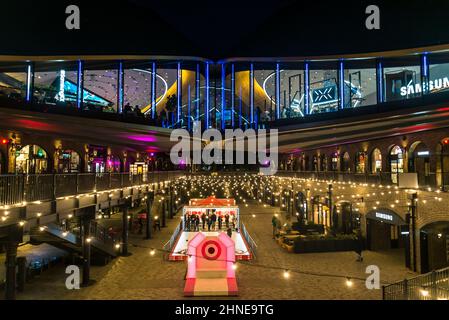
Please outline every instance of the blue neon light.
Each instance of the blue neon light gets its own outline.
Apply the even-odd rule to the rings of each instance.
[[[32,78],[31,71],[31,64],[28,64],[27,69],[27,80],[26,97],[26,101],[29,102],[30,102],[31,98],[31,76]]]
[[[118,79],[118,102],[117,111],[118,113],[122,113],[123,99],[123,62],[119,62]]]
[[[155,119],[156,111],[156,64],[154,61],[152,64],[151,84],[151,98],[152,108],[151,113],[152,119]]]
[[[80,60],[78,60],[78,64],[77,83],[77,99],[76,104],[78,109],[82,108],[81,107],[82,100],[83,94],[83,85],[82,81],[83,77],[83,62]]]
[[[177,122],[179,122],[181,117],[181,96],[182,82],[181,65],[178,61],[177,68]]]
[[[254,65],[252,62],[250,65],[250,118],[251,126],[254,122]]]
[[[210,104],[209,106],[210,101],[209,93],[209,62],[206,62],[206,111],[205,109],[206,117],[206,128],[209,128],[209,112]]]
[[[197,122],[200,118],[200,66],[198,63],[196,66],[196,85],[195,90],[196,112],[196,118]]]
[[[340,61],[339,72],[339,86],[340,92],[339,96],[340,102],[340,108],[343,109],[344,107],[344,62],[342,61]]]
[[[310,82],[309,75],[309,63],[307,62],[306,61],[304,66],[305,80],[305,89],[304,98],[305,96],[304,105],[305,110],[304,114],[310,114],[310,108],[309,89]]]
[[[276,119],[279,119],[280,117],[280,65],[278,62],[276,65],[276,71],[275,80],[276,84],[275,85],[276,107]]]
[[[221,69],[222,75],[221,79],[222,85],[221,89],[222,91],[222,97],[221,114],[221,127],[223,131],[225,128],[225,119],[224,115],[225,109],[225,65],[223,62]]]
[[[428,54],[424,53],[422,58],[423,64],[423,76],[426,77],[428,76],[428,64],[427,55]]]
[[[234,126],[234,118],[235,100],[234,96],[235,94],[235,77],[234,64],[232,64],[231,67],[231,124],[233,128]]]
[[[378,89],[378,102],[383,102],[383,69],[382,62],[380,61],[378,61],[377,66],[377,72],[376,77],[377,75]]]

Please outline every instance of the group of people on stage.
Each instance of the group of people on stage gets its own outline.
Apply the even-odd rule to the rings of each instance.
[[[185,231],[199,232],[200,228],[204,231],[215,231],[222,230],[235,229],[236,220],[234,215],[227,213],[223,215],[215,213],[215,209],[211,209],[210,211],[204,212],[201,215],[197,214],[190,214],[188,213],[184,215],[184,225]]]

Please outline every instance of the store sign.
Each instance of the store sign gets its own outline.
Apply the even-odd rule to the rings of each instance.
[[[382,209],[373,210],[369,211],[366,215],[366,218],[369,219],[383,222],[394,225],[407,225],[407,222],[402,219],[398,214],[393,211],[388,209],[389,208],[380,208]]]
[[[337,87],[335,86],[328,86],[321,88],[312,90],[312,101],[314,105],[324,104],[329,103],[335,102],[338,100],[337,95]]]
[[[416,155],[421,156],[429,156],[429,151],[421,151],[416,153],[418,154]]]
[[[420,93],[423,91],[428,91],[439,90],[449,88],[449,81],[448,77],[443,77],[445,78],[441,78],[425,82],[421,85],[420,83],[413,84],[412,81],[406,86],[401,87],[400,92],[401,96],[411,95],[415,94]]]
[[[380,212],[376,212],[375,214],[376,218],[378,218],[382,220],[393,221],[393,217],[392,215]]]

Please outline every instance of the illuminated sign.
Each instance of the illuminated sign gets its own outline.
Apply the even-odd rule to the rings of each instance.
[[[389,214],[378,212],[375,213],[376,218],[378,218],[384,220],[393,221],[393,216]]]
[[[443,77],[445,78],[441,78],[425,82],[421,85],[420,83],[413,84],[411,79],[407,86],[405,86],[401,87],[400,92],[401,96],[405,96],[407,95],[420,93],[424,90],[425,91],[430,91],[444,89],[449,88],[449,81],[448,77]]]
[[[317,105],[330,103],[335,102],[338,100],[337,93],[337,89],[335,85],[333,86],[328,86],[321,88],[312,90],[312,101],[314,105]]]
[[[60,78],[59,95],[59,101],[65,101],[65,95],[64,91],[65,87],[65,70],[61,70],[60,73]]]
[[[420,151],[416,153],[418,154],[416,155],[421,156],[429,156],[429,151]]]

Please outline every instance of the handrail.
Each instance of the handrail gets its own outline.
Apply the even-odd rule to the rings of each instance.
[[[449,267],[437,270],[408,279],[391,284],[382,287],[382,295],[384,300],[426,300],[449,299]]]
[[[183,229],[182,228],[182,221],[181,221],[176,228],[173,233],[169,240],[164,244],[163,249],[166,253],[171,252],[175,244],[175,242],[178,238],[179,234]]]
[[[243,222],[241,224],[241,233],[245,239],[250,248],[253,260],[254,259],[256,259],[257,251],[257,245],[250,235],[249,234]]]
[[[397,175],[398,179],[400,173],[385,171],[374,173],[363,173],[344,171],[310,171],[282,170],[278,170],[275,176],[284,176],[308,179],[318,179],[336,181],[374,184],[391,185],[398,185],[393,181],[393,177]],[[429,187],[438,188],[442,191],[446,191],[447,185],[443,184],[438,187],[436,177],[437,173],[431,172],[425,174],[421,172],[417,172],[418,184],[420,189],[428,189]],[[442,172],[441,175],[443,177],[447,175],[448,177],[447,181],[449,182],[449,172]]]
[[[131,173],[67,173],[45,174],[12,174],[0,175],[0,205],[13,205],[26,202],[54,200],[61,197],[72,196],[81,194],[130,187],[144,184],[157,183],[178,178],[186,173],[182,171],[156,171],[154,172],[149,172],[145,175],[141,174],[135,175]]]

